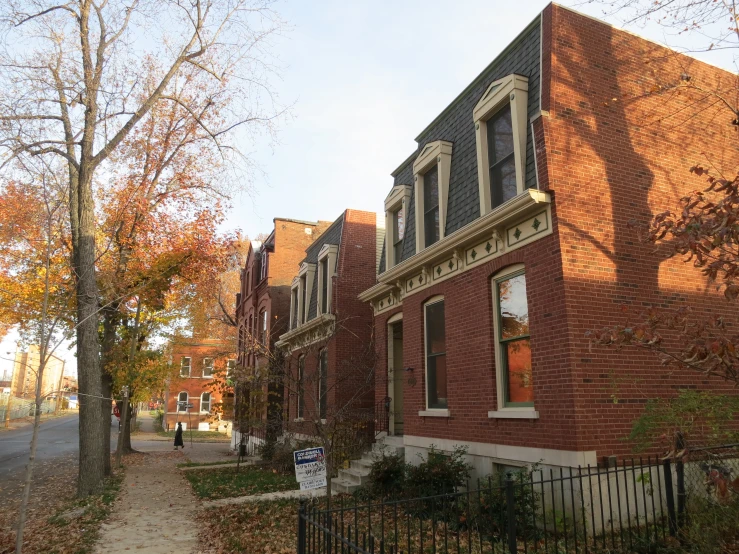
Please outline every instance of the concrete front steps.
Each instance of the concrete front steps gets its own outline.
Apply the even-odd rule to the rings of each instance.
[[[339,493],[351,494],[359,488],[367,483],[372,463],[383,455],[399,454],[404,455],[403,436],[385,436],[377,439],[373,444],[371,450],[363,453],[361,458],[357,460],[351,460],[349,469],[340,469],[338,473],[338,477],[332,480],[332,490],[334,494]]]

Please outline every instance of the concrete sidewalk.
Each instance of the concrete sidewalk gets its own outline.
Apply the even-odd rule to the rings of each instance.
[[[100,535],[94,553],[99,554],[127,551],[140,551],[152,554],[169,554],[175,552],[185,554],[198,552],[198,524],[195,516],[199,505],[182,473],[175,466],[184,459],[180,452],[152,453],[145,456],[136,455],[126,456],[126,472],[119,497],[109,520],[101,526]]]

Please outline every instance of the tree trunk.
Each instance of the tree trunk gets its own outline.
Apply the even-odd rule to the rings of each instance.
[[[101,377],[102,383],[101,387],[105,398],[103,401],[103,410],[107,417],[106,424],[103,431],[103,439],[101,445],[103,452],[103,456],[106,476],[111,475],[111,453],[110,449],[111,431],[112,395],[113,397],[112,382],[112,378],[105,369],[110,359],[110,354],[115,343],[117,329],[120,323],[120,319],[118,315],[119,303],[115,302],[103,308],[103,333],[101,353],[102,365]]]
[[[79,431],[79,462],[78,495],[82,497],[102,492],[105,473],[105,467],[102,444],[106,419],[103,410],[98,323],[98,292],[95,268],[96,253],[95,234],[94,200],[92,190],[92,175],[89,171],[88,164],[81,164],[78,185],[78,218],[79,231],[76,260],[77,264],[77,353],[80,400]]]

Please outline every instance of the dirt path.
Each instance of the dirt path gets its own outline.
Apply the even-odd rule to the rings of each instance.
[[[138,551],[154,554],[185,554],[198,552],[198,525],[195,518],[199,503],[192,493],[190,486],[176,466],[185,459],[181,452],[161,452],[131,456],[127,462],[126,474],[121,493],[109,521],[101,527],[100,536],[95,552],[99,554],[126,551]]]

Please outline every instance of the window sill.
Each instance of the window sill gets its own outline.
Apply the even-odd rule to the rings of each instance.
[[[422,417],[450,417],[450,413],[448,409],[431,409],[427,410],[422,410],[418,412],[418,415]]]
[[[294,421],[292,422],[301,423],[305,421],[304,418],[296,418],[292,420]]]
[[[502,409],[504,410],[490,411],[488,413],[488,418],[495,419],[539,419],[539,412],[532,409]]]

